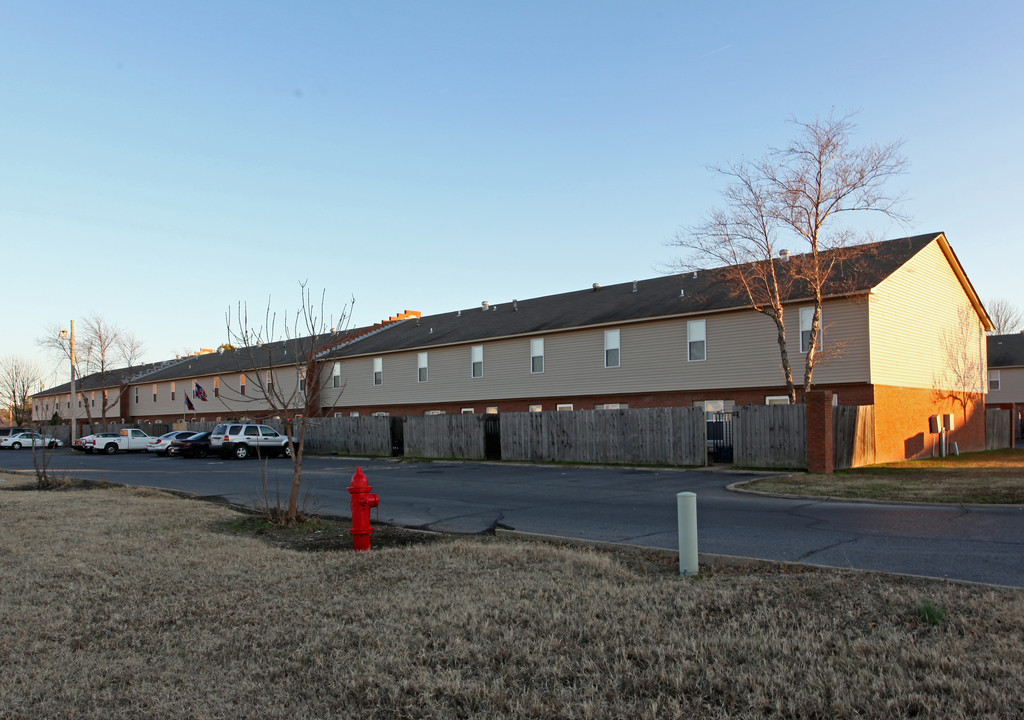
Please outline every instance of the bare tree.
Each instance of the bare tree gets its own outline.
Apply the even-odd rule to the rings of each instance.
[[[727,179],[723,206],[715,209],[699,224],[679,232],[669,244],[682,249],[686,254],[674,262],[672,268],[687,271],[718,267],[722,284],[750,307],[770,318],[776,327],[782,369],[791,403],[797,400],[783,309],[786,303],[798,299],[814,303],[809,332],[802,343],[806,348],[802,389],[805,394],[812,386],[814,368],[820,357],[821,306],[827,285],[836,281],[837,269],[853,255],[850,249],[870,239],[845,227],[841,218],[853,212],[873,212],[898,221],[905,220],[896,209],[902,196],[885,192],[884,183],[903,172],[908,162],[900,155],[901,142],[852,148],[849,138],[855,128],[850,115],[840,117],[830,116],[807,123],[791,120],[800,130],[792,142],[783,149],[773,149],[760,159],[709,168]],[[797,250],[797,254],[778,257],[782,249]]]
[[[20,356],[8,355],[0,359],[0,401],[10,412],[10,420],[13,425],[21,426],[31,421],[31,413],[30,394],[33,387],[38,385],[42,377],[42,373],[37,364]]]
[[[945,328],[940,341],[945,360],[942,371],[932,379],[935,399],[947,401],[960,406],[962,413],[962,423],[966,426],[970,405],[984,399],[986,376],[986,368],[982,358],[983,330],[979,324],[975,313],[969,308],[959,308],[956,322]]]
[[[1004,299],[998,297],[987,304],[988,313],[994,327],[990,334],[1000,335],[1017,333],[1024,330],[1024,313],[1019,307]]]
[[[328,321],[325,315],[325,291],[316,302],[305,282],[300,284],[301,305],[292,318],[286,316],[279,329],[276,315],[269,301],[264,318],[259,324],[250,322],[246,304],[240,303],[233,319],[230,310],[226,315],[228,339],[224,347],[232,349],[240,359],[238,371],[248,379],[250,390],[244,395],[222,388],[221,397],[227,402],[254,403],[269,417],[277,417],[282,421],[293,466],[292,481],[286,508],[267,508],[270,519],[287,525],[299,521],[299,504],[303,456],[307,428],[322,415],[322,391],[330,377],[322,370],[320,357],[344,337],[341,330],[347,326],[354,300],[343,308],[337,320]]]
[[[101,392],[101,418],[103,430],[107,428],[107,411],[118,402],[125,386],[121,372],[115,375],[115,371],[125,368],[131,369],[141,362],[144,344],[135,335],[106,320],[96,312],[86,318],[74,346],[71,337],[61,332],[60,325],[56,323],[49,326],[44,335],[37,339],[37,344],[71,365],[75,376],[81,379],[91,374],[94,378],[93,386]],[[94,423],[89,399],[85,397],[85,388],[80,385],[76,388],[85,410],[88,423],[91,428]]]

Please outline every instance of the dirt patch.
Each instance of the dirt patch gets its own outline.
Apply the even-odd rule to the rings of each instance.
[[[349,522],[329,519],[313,518],[294,526],[276,525],[257,515],[244,515],[217,525],[216,529],[221,532],[238,535],[248,535],[274,546],[305,552],[352,551],[353,540],[349,531],[351,526]],[[381,549],[434,543],[446,540],[447,535],[388,526],[374,526],[371,538],[371,548]]]

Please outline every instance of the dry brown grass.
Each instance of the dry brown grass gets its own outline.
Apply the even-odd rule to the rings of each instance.
[[[950,457],[874,465],[827,475],[798,474],[766,478],[743,484],[744,488],[762,492],[890,501],[909,501],[966,504],[979,503],[1024,504],[1024,450],[1009,449],[965,454]]]
[[[80,491],[0,493],[0,718],[550,718],[811,718],[895,717],[1020,718],[1024,702],[1024,593],[834,571],[709,568],[696,578],[683,579],[657,562],[625,561],[619,554],[472,538],[374,551],[301,553],[216,529],[237,516],[230,509],[143,490],[115,488]],[[941,610],[942,618],[932,625],[920,613],[926,602]]]

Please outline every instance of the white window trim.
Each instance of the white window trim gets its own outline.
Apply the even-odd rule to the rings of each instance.
[[[788,395],[775,395],[773,396],[765,396],[765,405],[790,405],[790,400]]]
[[[429,378],[429,361],[427,352],[419,352],[417,355],[417,382],[424,383],[428,382]]]
[[[814,306],[800,308],[799,312],[800,332],[800,349],[802,354],[808,354],[809,346],[805,344],[804,335],[805,332],[809,333],[813,322]],[[817,337],[817,351],[822,351],[823,347],[823,310],[819,318],[819,325]]]
[[[556,411],[573,411],[574,408],[572,403],[564,403],[560,404],[556,404]]]
[[[541,405],[530,405],[529,408],[529,412],[542,412],[543,410],[543,406]]]
[[[544,345],[544,338],[534,338],[530,340],[530,370],[531,374],[540,374],[544,373],[545,360]],[[535,365],[534,360],[539,357],[539,369],[535,369]]]
[[[373,386],[383,386],[383,357],[374,357],[372,363],[373,368],[372,379]]]
[[[619,328],[611,330],[606,330],[604,334],[604,368],[617,368],[621,366],[621,336]],[[616,364],[609,364],[609,351],[616,350]]]
[[[475,345],[471,347],[471,379],[479,379],[484,377],[484,372],[483,345]],[[479,362],[479,374],[476,373],[477,365]]]
[[[988,391],[999,391],[1001,388],[1001,379],[999,370],[988,370]]]
[[[703,362],[707,360],[706,319],[687,321],[687,354],[688,362]],[[698,342],[703,343],[703,357],[697,358],[693,358],[693,344]]]

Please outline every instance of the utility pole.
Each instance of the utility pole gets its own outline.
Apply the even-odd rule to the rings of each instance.
[[[76,394],[76,370],[75,337],[74,320],[70,320],[70,338],[67,330],[60,330],[60,337],[64,338],[69,337],[69,354],[71,370],[70,389],[70,417],[71,421],[70,436],[70,443],[72,446],[77,438],[77,416],[76,409],[77,405]]]

